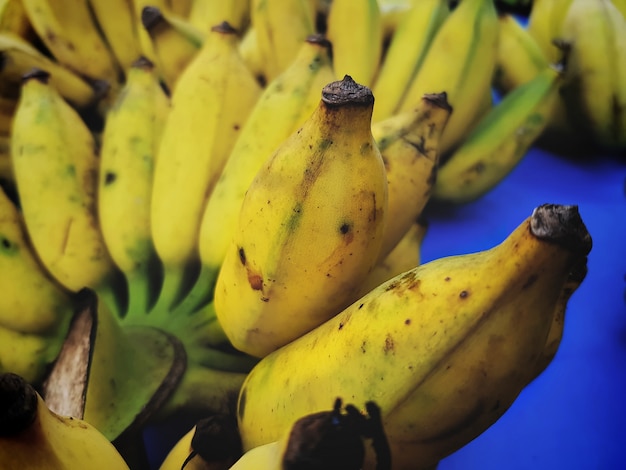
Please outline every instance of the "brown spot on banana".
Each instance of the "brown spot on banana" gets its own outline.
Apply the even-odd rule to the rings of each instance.
[[[253,271],[248,264],[244,248],[239,246],[238,251],[239,259],[241,263],[246,269],[248,281],[252,289],[262,291],[263,287],[263,277],[258,273]],[[267,301],[266,296],[261,300]]]

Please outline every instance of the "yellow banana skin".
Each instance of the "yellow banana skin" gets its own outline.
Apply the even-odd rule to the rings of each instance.
[[[214,299],[218,319],[228,337],[236,348],[254,356],[261,357],[303,334],[332,316],[353,300],[362,281],[375,263],[381,247],[387,203],[387,185],[383,163],[371,133],[371,117],[373,98],[371,91],[346,76],[342,81],[334,82],[324,88],[319,106],[303,126],[284,142],[268,160],[251,184],[241,207],[238,224],[217,280]]]
[[[9,32],[25,39],[30,40],[34,37],[34,32],[24,9],[21,0],[3,0],[0,4],[0,31],[5,32]]]
[[[626,19],[609,0],[590,1],[586,0],[573,0],[563,21],[561,38],[571,45],[567,57],[567,83],[563,91],[567,108],[576,130],[590,137],[591,141],[602,148],[617,150],[626,148]]]
[[[230,24],[242,35],[249,25],[250,19],[250,0],[222,0],[218,2],[197,1],[197,0],[192,2],[188,17],[188,21],[195,27],[202,31],[208,31],[211,27],[224,21]]]
[[[116,290],[120,274],[111,259],[102,237],[97,218],[95,197],[97,185],[98,160],[93,136],[79,116],[47,82],[48,73],[36,70],[25,79],[19,104],[14,117],[11,151],[14,172],[22,210],[28,234],[38,257],[48,271],[61,285],[74,292],[86,287],[94,289],[107,298],[111,308],[116,309],[121,301]]]
[[[220,176],[202,214],[198,244],[202,266],[200,275],[193,289],[180,307],[194,309],[210,300],[218,273],[237,224],[239,209],[250,184],[266,160],[282,142],[308,119],[318,105],[322,88],[335,79],[330,60],[330,44],[322,35],[310,35],[302,45],[298,55],[287,69],[266,86],[241,130]]]
[[[155,166],[151,206],[151,229],[156,249],[165,269],[164,285],[156,308],[167,310],[176,306],[189,288],[189,279],[194,276],[194,265],[198,264],[198,237],[204,206],[223,168],[234,143],[261,93],[261,88],[243,62],[237,51],[237,37],[234,30],[226,23],[213,28],[202,48],[180,76],[171,98],[171,109],[165,124]]]
[[[533,0],[532,8],[528,18],[527,31],[535,40],[549,63],[555,63],[561,60],[561,52],[553,45],[553,40],[561,37],[561,31],[563,20],[573,0]]]
[[[0,388],[3,398],[2,407],[0,411],[2,418],[2,427],[0,435],[0,460],[4,468],[17,468],[25,470],[47,469],[54,470],[68,470],[78,468],[91,468],[95,470],[115,469],[128,470],[128,465],[109,440],[94,427],[85,421],[71,417],[59,415],[50,410],[35,389],[20,376],[13,374],[0,374]]]
[[[377,0],[365,0],[356,9],[352,0],[333,0],[327,19],[327,35],[333,46],[333,65],[335,73],[338,77],[349,75],[356,81],[366,86],[372,86],[381,60],[383,41],[383,32],[380,9]]]
[[[129,304],[126,315],[143,315],[151,309],[155,295],[160,286],[160,267],[152,239],[150,228],[150,204],[154,166],[163,126],[169,111],[169,100],[161,86],[153,64],[144,58],[134,62],[127,74],[127,80],[115,104],[107,114],[102,139],[98,183],[98,215],[103,238],[113,261],[125,275],[128,286]]]
[[[562,70],[548,66],[530,81],[520,86],[505,96],[487,115],[483,117],[463,142],[449,157],[439,169],[433,195],[434,200],[455,203],[466,203],[477,199],[489,191],[499,183],[510,173],[526,154],[531,146],[545,130],[559,98],[559,88],[562,82]]]
[[[476,437],[499,418],[531,379],[544,348],[556,306],[573,267],[579,265],[591,248],[591,239],[575,206],[547,204],[539,207],[500,244],[486,251],[442,258],[422,265],[384,283],[314,330],[262,359],[248,376],[241,390],[237,410],[244,451],[278,439],[295,417],[323,409],[326,396],[350,396],[356,403],[374,399],[381,409],[384,427],[391,447],[394,470],[427,468]],[[374,469],[373,462],[369,459],[363,468]]]
[[[402,13],[397,29],[392,34],[389,45],[377,76],[372,88],[376,101],[372,121],[377,122],[391,116],[396,110],[402,100],[408,86],[419,69],[435,34],[449,13],[449,8],[447,0],[422,0],[410,2],[407,11]]]
[[[431,195],[436,176],[440,152],[440,140],[453,110],[449,104],[445,93],[425,94],[415,108],[374,124],[371,129],[383,159],[388,186],[388,198],[387,213],[382,246],[380,251],[379,260],[388,255],[409,229],[425,207]]]
[[[484,108],[484,95],[489,92],[495,65],[498,31],[498,19],[493,0],[462,0],[458,5],[447,17],[434,37],[418,73],[410,85],[398,110],[407,111],[416,105],[424,94],[445,91],[448,96],[448,101],[455,111],[451,117],[441,138],[440,147],[441,153],[446,153],[456,146],[463,138],[467,130]]]

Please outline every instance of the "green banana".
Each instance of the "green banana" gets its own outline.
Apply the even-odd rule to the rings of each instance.
[[[563,300],[562,292],[574,268],[578,269],[591,249],[591,239],[576,206],[546,204],[539,207],[498,245],[484,251],[441,258],[421,265],[384,283],[320,326],[262,359],[248,375],[240,392],[237,414],[244,451],[279,439],[297,417],[324,409],[326,396],[348,396],[356,402],[375,400],[382,410],[382,420],[391,450],[393,468],[397,470],[427,468],[472,440],[490,426],[506,411],[529,381],[534,378],[552,324],[556,305]],[[363,468],[374,469],[374,463],[370,457]]]

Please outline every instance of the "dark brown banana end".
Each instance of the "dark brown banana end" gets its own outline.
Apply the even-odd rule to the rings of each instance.
[[[158,7],[151,6],[147,6],[142,9],[141,16],[141,20],[142,24],[147,31],[149,31],[156,27],[160,24],[165,20],[161,11]]]
[[[224,468],[230,468],[234,463],[242,454],[242,444],[236,423],[232,416],[227,414],[216,414],[201,420],[196,423],[196,429],[191,441],[192,452],[183,465],[183,469],[187,463],[194,458],[200,458],[212,464],[222,463]]]
[[[374,102],[374,97],[371,89],[354,81],[351,76],[345,75],[343,80],[331,82],[322,89],[322,100],[327,106],[336,107],[347,105],[353,105],[372,106]]]
[[[11,373],[4,373],[0,375],[0,437],[5,437],[14,436],[29,428],[37,416],[38,400],[37,394],[34,388],[25,380],[21,376]]]
[[[578,211],[578,206],[574,205],[544,204],[535,209],[530,219],[530,227],[531,233],[540,239],[556,243],[571,251],[576,253],[587,254],[591,251],[592,245],[592,239]]]
[[[431,103],[435,106],[451,112],[453,111],[453,107],[450,104],[448,100],[446,91],[438,93],[428,93],[423,95],[423,99]]]

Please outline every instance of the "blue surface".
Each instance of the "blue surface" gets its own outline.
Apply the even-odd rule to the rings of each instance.
[[[593,240],[593,248],[589,256],[587,277],[570,300],[566,314],[564,336],[556,357],[543,374],[527,387],[501,419],[474,441],[440,463],[439,470],[513,470],[596,469],[609,470],[626,468],[626,305],[625,301],[626,271],[626,159],[603,157],[575,160],[557,156],[540,150],[532,150],[503,182],[480,200],[464,206],[445,210],[430,208],[427,212],[430,225],[423,246],[423,262],[443,256],[487,249],[501,241],[541,203],[576,204]]]

